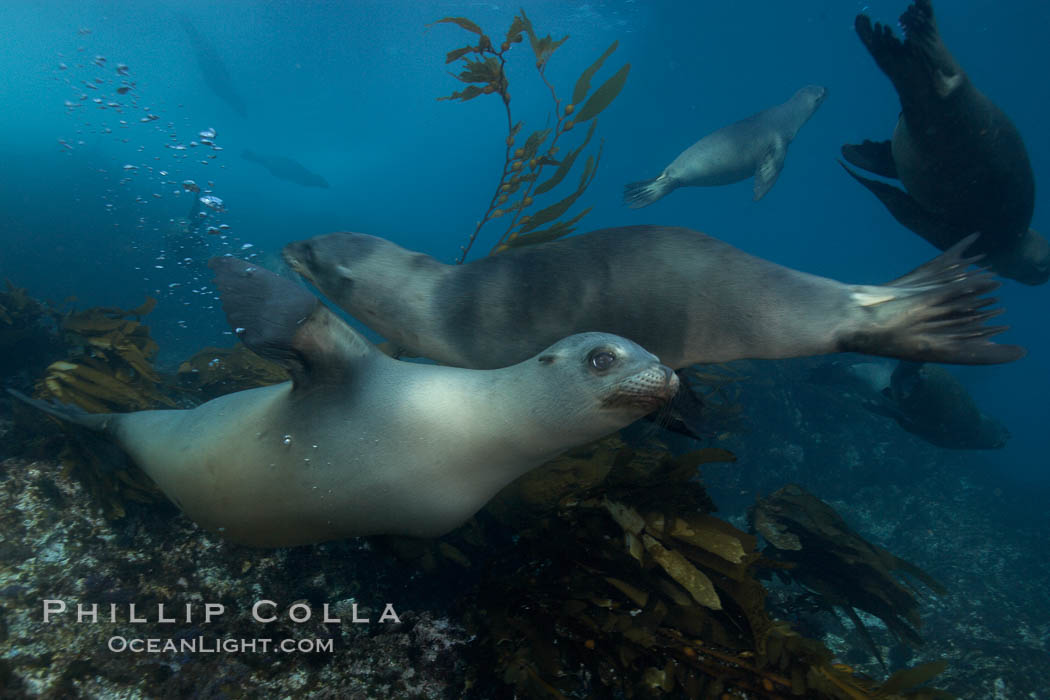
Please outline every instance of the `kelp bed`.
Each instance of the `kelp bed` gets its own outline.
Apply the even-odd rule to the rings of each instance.
[[[465,622],[475,637],[466,695],[481,698],[509,690],[521,697],[847,698],[944,698],[943,692],[917,687],[944,669],[939,663],[899,672],[882,683],[853,674],[820,643],[800,636],[765,611],[766,590],[756,576],[774,570],[826,593],[828,604],[868,610],[914,642],[918,603],[887,573],[902,567],[934,587],[936,582],[887,552],[869,545],[843,525],[830,535],[827,523],[842,524],[829,507],[794,487],[757,504],[753,517],[779,561],[759,551],[757,538],[714,516],[715,506],[696,477],[701,464],[735,459],[725,450],[703,449],[675,457],[654,440],[639,448],[612,437],[576,450],[526,475],[499,494],[480,516],[437,542],[376,538],[422,571],[453,568],[469,570],[475,583],[458,596]],[[36,387],[37,396],[71,403],[91,412],[188,406],[224,393],[284,380],[283,371],[245,351],[207,348],[182,364],[174,377],[165,376],[151,365],[157,348],[139,318],[153,308],[151,300],[137,309],[92,309],[59,315],[55,331],[67,357],[52,363]],[[62,449],[63,479],[75,474],[108,519],[124,519],[126,502],[160,502],[164,498],[141,472],[75,430]],[[822,564],[807,567],[792,548],[797,541]],[[40,449],[53,449],[58,438],[53,436]],[[25,420],[50,420],[25,412]]]

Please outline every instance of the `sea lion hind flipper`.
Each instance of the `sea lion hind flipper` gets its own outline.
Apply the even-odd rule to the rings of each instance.
[[[841,337],[838,349],[915,361],[961,364],[997,364],[1017,360],[1027,353],[1019,346],[992,343],[988,338],[1005,330],[1007,326],[987,326],[984,322],[1002,313],[1002,309],[985,310],[999,300],[983,296],[1001,286],[986,270],[968,267],[981,256],[964,258],[963,254],[978,237],[975,233],[963,239],[936,258],[903,276],[882,286],[856,286],[851,295],[863,314],[863,321]]]
[[[12,388],[7,388],[7,393],[22,402],[42,412],[57,418],[63,422],[83,427],[93,431],[105,431],[111,419],[111,414],[95,414],[89,413],[74,405],[32,398]]]
[[[761,159],[758,161],[754,177],[753,192],[753,201],[758,201],[763,198],[774,185],[783,167],[787,152],[787,146],[782,139],[775,139],[767,148]]]
[[[96,463],[105,471],[117,471],[131,469],[136,463],[120,444],[116,434],[117,426],[121,418],[121,414],[102,413],[89,413],[77,406],[49,400],[35,399],[8,387],[7,392],[21,402],[57,419],[62,423],[65,434],[88,452],[98,458]]]
[[[367,341],[327,309],[320,300],[299,284],[251,263],[232,257],[213,257],[208,264],[215,273],[214,283],[219,290],[228,322],[242,342],[253,352],[286,368],[292,375],[297,387],[318,373],[345,372],[348,363],[355,358],[375,351]]]
[[[658,178],[626,184],[624,190],[624,203],[635,209],[645,207],[660,199],[675,188],[673,180],[663,173]]]
[[[841,153],[844,159],[854,166],[883,177],[894,179],[899,178],[895,162],[892,155],[892,144],[889,140],[877,142],[865,139],[861,144],[846,144],[841,147]]]
[[[887,183],[863,177],[840,161],[842,168],[878,198],[896,221],[941,250],[945,250],[963,237],[965,233],[946,221],[937,217],[924,209],[911,195],[898,187]]]

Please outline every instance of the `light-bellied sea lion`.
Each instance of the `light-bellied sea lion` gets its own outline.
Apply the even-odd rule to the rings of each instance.
[[[627,184],[623,200],[632,208],[640,208],[657,201],[679,186],[718,186],[738,182],[754,175],[754,201],[760,200],[773,186],[783,167],[789,145],[797,133],[824,101],[828,92],[824,87],[811,85],[798,90],[787,102],[767,109],[716,131],[704,137],[684,151],[655,179]]]
[[[900,98],[901,112],[891,141],[844,145],[841,153],[849,163],[884,177],[899,179],[906,190],[847,171],[880,199],[897,221],[944,251],[971,233],[981,233],[974,252],[987,253],[987,263],[1000,274],[1027,284],[1041,284],[1050,279],[1050,243],[1030,227],[1034,206],[1034,178],[1022,137],[1005,113],[975,87],[939,37],[930,0],[916,0],[899,19],[906,38],[899,41],[888,28],[860,14],[854,23],[859,37],[894,86]]]
[[[985,308],[996,301],[981,296],[999,286],[987,273],[967,269],[972,260],[961,257],[972,236],[932,261],[883,286],[852,285],[786,268],[750,255],[716,239],[685,228],[640,226],[607,229],[526,247],[454,267],[371,235],[346,233],[323,235],[284,247],[285,261],[338,305],[382,335],[410,351],[447,364],[477,368],[503,367],[531,356],[554,339],[583,330],[601,330],[633,339],[675,369],[697,363],[752,358],[781,358],[849,351],[911,359],[973,364],[1007,362],[1023,356],[1024,350],[987,340],[1003,327],[985,327],[984,321],[1000,312]]]
[[[367,534],[439,535],[464,522],[510,481],[569,448],[611,433],[662,405],[679,387],[676,375],[632,341],[607,334],[587,333],[564,338],[528,361],[500,370],[480,371],[402,362],[386,357],[299,285],[237,259],[215,257],[212,262],[228,319],[248,348],[289,368],[293,381],[226,395],[189,410],[164,410],[117,414],[87,414],[20,397],[48,412],[111,436],[192,520],[237,542],[262,546],[287,546]]]

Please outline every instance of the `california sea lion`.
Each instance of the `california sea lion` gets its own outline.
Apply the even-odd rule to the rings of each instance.
[[[936,446],[952,449],[994,449],[1004,447],[1010,436],[1009,430],[999,421],[982,413],[964,385],[943,367],[900,360],[895,366],[885,363],[835,361],[816,368],[810,376],[815,383],[838,385],[857,395],[866,409],[893,419],[905,430]]]
[[[274,177],[307,187],[329,188],[329,184],[324,177],[309,170],[299,162],[291,158],[279,155],[261,154],[245,148],[242,152],[243,159],[260,164],[270,172]]]
[[[1028,284],[1041,284],[1050,279],[1050,243],[1029,227],[1034,207],[1034,178],[1022,137],[1005,113],[973,85],[939,37],[930,0],[916,0],[899,19],[906,35],[903,41],[894,37],[892,30],[860,14],[856,19],[856,31],[878,65],[896,87],[902,110],[891,140],[842,146],[842,154],[849,163],[884,177],[899,179],[906,190],[848,172],[877,196],[898,221],[944,251],[974,231],[981,234],[974,251],[988,254],[987,263],[1000,274]]]
[[[410,351],[457,367],[488,368],[506,366],[530,357],[553,340],[583,330],[601,330],[633,339],[675,369],[697,363],[752,358],[781,358],[850,351],[912,359],[973,364],[1008,362],[1025,354],[1020,347],[994,344],[987,339],[1004,328],[983,326],[985,320],[1000,313],[986,308],[996,300],[981,297],[999,285],[987,273],[967,269],[973,258],[961,257],[973,238],[965,239],[938,258],[883,286],[848,284],[786,268],[747,254],[719,240],[685,228],[640,226],[607,229],[517,249],[454,267],[373,236],[349,233],[328,234],[285,246],[285,261],[338,305],[382,335]]]
[[[893,372],[890,383],[884,394],[892,403],[891,416],[906,430],[937,446],[954,449],[992,449],[1004,447],[1011,433],[997,420],[981,413],[976,403],[963,384],[944,368],[934,365],[901,361]]]
[[[789,145],[799,130],[820,106],[828,94],[825,87],[811,85],[798,90],[787,102],[767,109],[707,135],[684,151],[655,179],[627,184],[623,200],[632,208],[640,208],[657,201],[679,186],[718,186],[738,182],[754,175],[754,201],[760,200],[773,186],[783,167]]]
[[[232,257],[211,261],[229,322],[250,349],[287,367],[294,378],[291,382],[226,395],[189,410],[163,410],[118,414],[86,414],[19,397],[54,415],[110,435],[192,520],[235,541],[258,546],[287,546],[367,534],[440,535],[465,521],[507,483],[570,447],[599,438],[656,409],[678,389],[676,374],[635,343],[609,334],[587,333],[562,339],[529,360],[501,370],[478,371],[396,361],[384,355],[299,285]]]

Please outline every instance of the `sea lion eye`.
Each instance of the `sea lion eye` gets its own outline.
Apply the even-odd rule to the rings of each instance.
[[[606,350],[602,350],[592,352],[588,359],[591,366],[597,370],[602,371],[608,370],[616,361],[616,357],[613,353]]]

